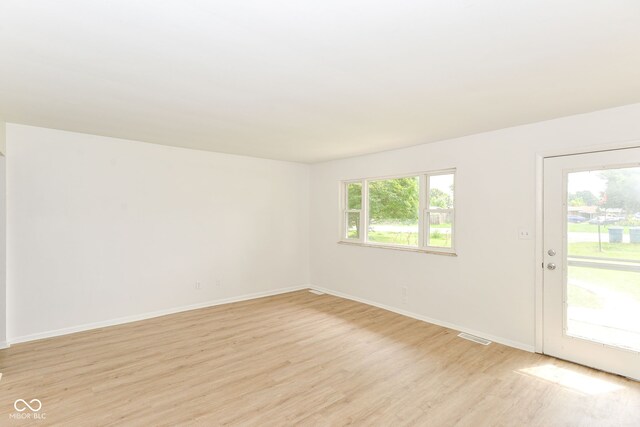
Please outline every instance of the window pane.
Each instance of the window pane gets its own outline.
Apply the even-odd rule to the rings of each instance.
[[[368,235],[368,241],[398,245],[418,246],[419,188],[419,177],[414,177],[373,181],[369,182],[369,215],[370,221]]]
[[[360,212],[348,212],[346,215],[346,237],[349,239],[359,239],[360,235]]]
[[[355,183],[351,183],[347,184],[347,210],[360,210],[362,203],[362,184],[359,182]]]
[[[448,248],[452,248],[452,234],[453,212],[431,212],[427,214],[426,218],[429,224],[429,233],[428,246]]]
[[[568,335],[640,352],[640,167],[623,168],[574,172],[567,174],[567,243],[566,322]]]
[[[442,175],[429,176],[430,184],[429,205],[431,209],[449,209],[453,208],[454,194],[454,174],[448,174]]]

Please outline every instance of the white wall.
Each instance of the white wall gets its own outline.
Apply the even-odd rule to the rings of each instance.
[[[6,159],[0,152],[0,348],[4,348],[7,346],[6,339],[6,253]],[[0,126],[0,133],[4,134],[4,130]]]
[[[175,148],[83,134],[7,124],[8,266],[8,337],[10,341],[21,341],[98,323],[201,303],[308,284],[309,166],[298,164]],[[196,281],[201,281],[202,290],[195,290]]]
[[[397,150],[310,166],[189,150],[11,124],[7,125],[8,269],[7,302],[8,340],[14,342],[162,311],[313,283],[319,287],[474,332],[515,346],[531,349],[534,343],[534,281],[536,268],[534,240],[517,240],[518,228],[536,229],[536,154],[552,151],[580,149],[640,139],[640,104]],[[338,181],[345,179],[443,169],[457,167],[457,257],[338,245]],[[409,288],[409,303],[401,304],[400,286]],[[196,281],[203,283],[201,291],[193,288]]]
[[[4,155],[5,151],[6,133],[6,123],[0,119],[0,348],[7,347],[6,338],[6,248],[6,163]]]
[[[0,120],[0,154],[4,154],[5,153],[6,137],[6,124],[4,121]]]
[[[312,167],[311,188],[311,283],[316,286],[404,311],[445,324],[454,325],[521,348],[534,349],[535,240],[518,240],[518,228],[536,229],[536,154],[563,149],[571,149],[640,139],[640,103],[635,105],[465,137],[442,142],[319,164]],[[457,167],[457,257],[341,245],[336,243],[339,234],[338,193],[339,180],[443,169]],[[401,286],[408,286],[409,303],[401,303]]]

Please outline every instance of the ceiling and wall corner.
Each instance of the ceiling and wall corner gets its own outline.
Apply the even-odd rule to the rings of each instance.
[[[1,1],[0,54],[0,116],[11,122],[205,150],[304,162],[316,162],[403,147],[640,102],[640,3],[635,0],[587,1],[580,0],[488,1],[453,1],[329,0],[320,2],[285,0],[276,2],[244,1],[155,0],[94,2],[67,0]]]

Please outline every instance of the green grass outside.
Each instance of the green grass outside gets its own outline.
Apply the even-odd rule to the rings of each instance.
[[[577,286],[575,286],[570,284],[567,289],[568,293],[568,302],[570,306],[575,307],[589,308],[594,309],[598,309],[603,307],[602,303],[595,293],[592,292]]]
[[[374,231],[370,231],[368,235],[368,240],[372,242],[411,246],[418,247],[418,233],[396,232],[391,232],[387,231],[383,232]],[[447,239],[445,233],[432,233],[430,240],[430,246],[445,247],[451,247],[450,239]]]
[[[602,251],[599,250],[599,244],[596,242],[577,242],[577,243],[568,243],[568,250],[569,256],[582,256],[608,258],[612,258],[634,260],[640,261],[640,244],[620,243],[602,243]]]
[[[451,241],[450,234],[441,233],[438,230],[439,227],[432,227],[437,229],[431,232],[429,246],[443,247],[450,248],[451,246]],[[443,228],[445,227],[440,227]]]
[[[580,282],[592,284],[607,290],[618,292],[636,300],[640,305],[640,273],[634,272],[570,266],[568,270],[568,296],[570,305],[594,309],[601,308],[602,304],[597,295],[585,289],[570,284],[573,282]],[[620,243],[602,243],[602,251],[598,250],[600,245],[596,242],[569,243],[568,248],[569,255],[594,257],[599,258],[622,259],[640,261],[640,244]]]
[[[394,244],[398,245],[417,246],[418,244],[418,233],[396,232],[385,231],[383,232],[373,231],[369,231],[368,236],[368,240],[372,242]]]
[[[451,228],[451,224],[449,223],[444,223],[440,224],[432,224],[429,226],[433,229],[434,228],[440,228],[449,229]]]
[[[594,284],[603,288],[618,292],[626,295],[630,298],[635,299],[640,305],[640,273],[634,272],[610,270],[584,267],[569,267],[568,272],[569,283],[576,281]],[[594,303],[587,297],[583,295],[578,297],[586,303]],[[570,290],[570,294],[575,291]]]

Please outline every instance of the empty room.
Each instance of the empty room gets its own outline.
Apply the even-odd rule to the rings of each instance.
[[[422,0],[264,1],[180,0],[0,0],[0,426],[640,426],[640,2],[633,0]]]

